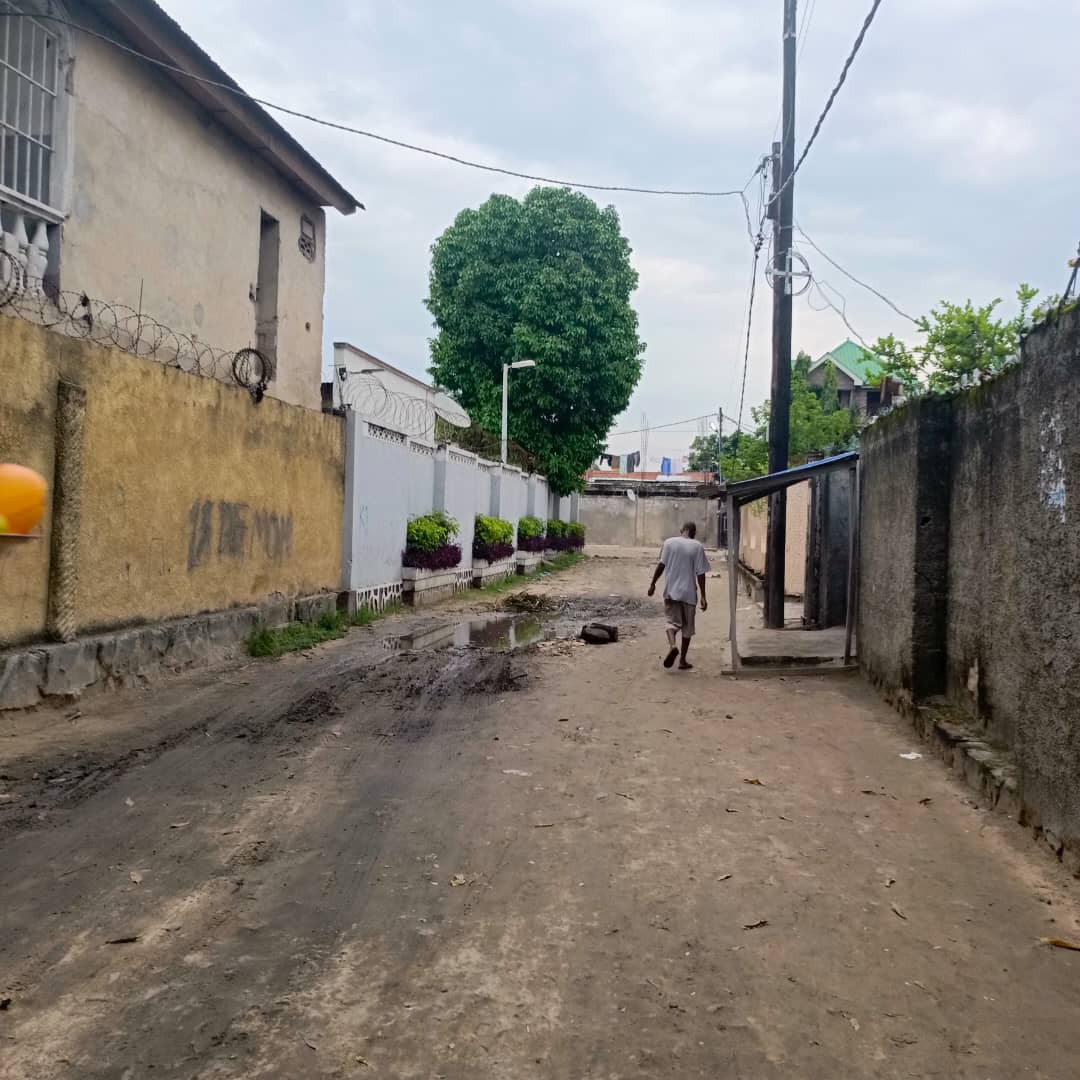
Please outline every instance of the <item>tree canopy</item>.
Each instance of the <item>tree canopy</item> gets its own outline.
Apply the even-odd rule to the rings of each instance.
[[[638,281],[616,211],[568,189],[536,187],[521,200],[494,194],[480,208],[463,210],[433,245],[428,303],[438,334],[431,342],[431,374],[437,384],[452,393],[481,427],[497,433],[501,426],[502,365],[530,358],[538,366],[510,373],[508,435],[536,457],[554,492],[565,494],[580,486],[582,475],[602,449],[611,423],[627,406],[643,367],[637,316],[629,301]]]

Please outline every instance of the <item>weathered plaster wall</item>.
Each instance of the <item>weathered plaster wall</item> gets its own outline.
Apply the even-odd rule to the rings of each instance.
[[[60,269],[62,287],[145,312],[174,330],[230,351],[255,345],[255,306],[249,295],[257,279],[261,210],[280,221],[277,375],[267,392],[282,400],[319,409],[326,232],[323,210],[309,203],[256,155],[246,149],[159,72],[102,42],[79,34],[75,43],[72,138],[74,143],[71,213],[63,228]],[[316,261],[310,263],[297,248],[302,213],[316,224]]]
[[[804,593],[809,501],[809,482],[805,481],[787,488],[787,505],[785,559],[785,595],[800,596]],[[740,529],[740,560],[759,576],[764,574],[767,527],[766,499],[742,507]]]
[[[667,537],[678,535],[685,521],[694,520],[698,529],[697,538],[709,546],[715,546],[717,529],[716,503],[692,494],[674,494],[652,493],[641,484],[629,485],[636,495],[632,500],[625,493],[615,494],[595,493],[587,490],[579,498],[579,513],[586,530],[588,544],[634,547],[659,547]]]
[[[1039,826],[1056,851],[1067,849],[1080,867],[1080,564],[1080,392],[1075,375],[1080,365],[1080,311],[1029,336],[1020,368],[947,401],[919,401],[878,422],[864,436],[862,447],[864,491],[860,569],[859,654],[864,668],[891,693],[917,702],[942,693],[984,727],[987,737],[1013,751],[1026,820]]]
[[[257,405],[239,388],[54,334],[18,319],[0,319],[0,460],[23,462],[52,480],[54,475],[57,386],[61,380],[85,387],[86,402],[75,605],[78,632],[254,603],[276,593],[292,596],[337,587],[340,572],[344,461],[341,419],[268,399]],[[50,520],[46,520],[41,542],[0,542],[0,645],[39,638],[44,631],[48,601]]]

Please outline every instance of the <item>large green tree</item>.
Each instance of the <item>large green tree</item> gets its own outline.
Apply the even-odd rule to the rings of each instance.
[[[638,279],[630,261],[630,248],[613,207],[599,208],[590,198],[565,188],[536,187],[521,200],[495,194],[477,209],[464,209],[433,246],[428,305],[438,332],[431,344],[431,373],[437,384],[451,392],[480,426],[494,433],[501,429],[502,364],[532,358],[538,366],[511,373],[508,436],[536,456],[554,491],[563,495],[579,487],[585,471],[600,452],[612,422],[626,407],[641,374],[644,345],[639,341],[637,315],[629,301]]]

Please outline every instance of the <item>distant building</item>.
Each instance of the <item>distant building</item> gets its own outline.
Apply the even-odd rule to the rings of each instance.
[[[268,395],[318,409],[322,346],[326,206],[350,215],[360,203],[264,109],[248,97],[154,0],[0,0],[0,282],[9,290],[13,279],[33,295],[56,300],[59,290],[105,302],[123,330],[139,336],[141,319],[167,328],[192,340],[229,351],[256,346],[271,363]]]
[[[883,406],[883,391],[886,403],[900,393],[899,382],[889,379],[886,386],[881,385],[882,367],[876,355],[848,339],[816,360],[809,369],[808,380],[810,387],[821,389],[825,384],[827,362],[831,362],[834,368],[840,407],[853,409],[863,417],[876,416]]]
[[[434,387],[362,349],[346,342],[334,342],[334,380],[327,392],[332,398],[332,406],[344,406],[352,409],[369,422],[382,428],[434,442],[437,392]]]

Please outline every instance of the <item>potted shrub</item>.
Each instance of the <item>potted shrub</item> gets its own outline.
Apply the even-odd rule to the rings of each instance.
[[[574,550],[579,551],[585,547],[585,526],[579,522],[571,522],[566,525],[566,542],[567,550]]]
[[[525,574],[536,568],[539,564],[547,542],[545,534],[546,529],[545,522],[535,516],[527,516],[519,519],[517,531],[517,566],[519,574]]]
[[[429,602],[455,592],[462,552],[456,541],[458,534],[458,523],[443,511],[412,518],[407,525],[405,550],[402,555],[403,595],[406,601],[415,604]]]
[[[477,515],[475,522],[473,552],[474,584],[479,586],[495,578],[509,576],[513,569],[511,558],[514,553],[514,528],[512,523],[499,518],[482,515]]]
[[[552,519],[547,522],[547,539],[546,550],[558,553],[575,550],[579,550],[584,547],[585,539],[585,531],[584,526],[576,522],[564,522]]]

